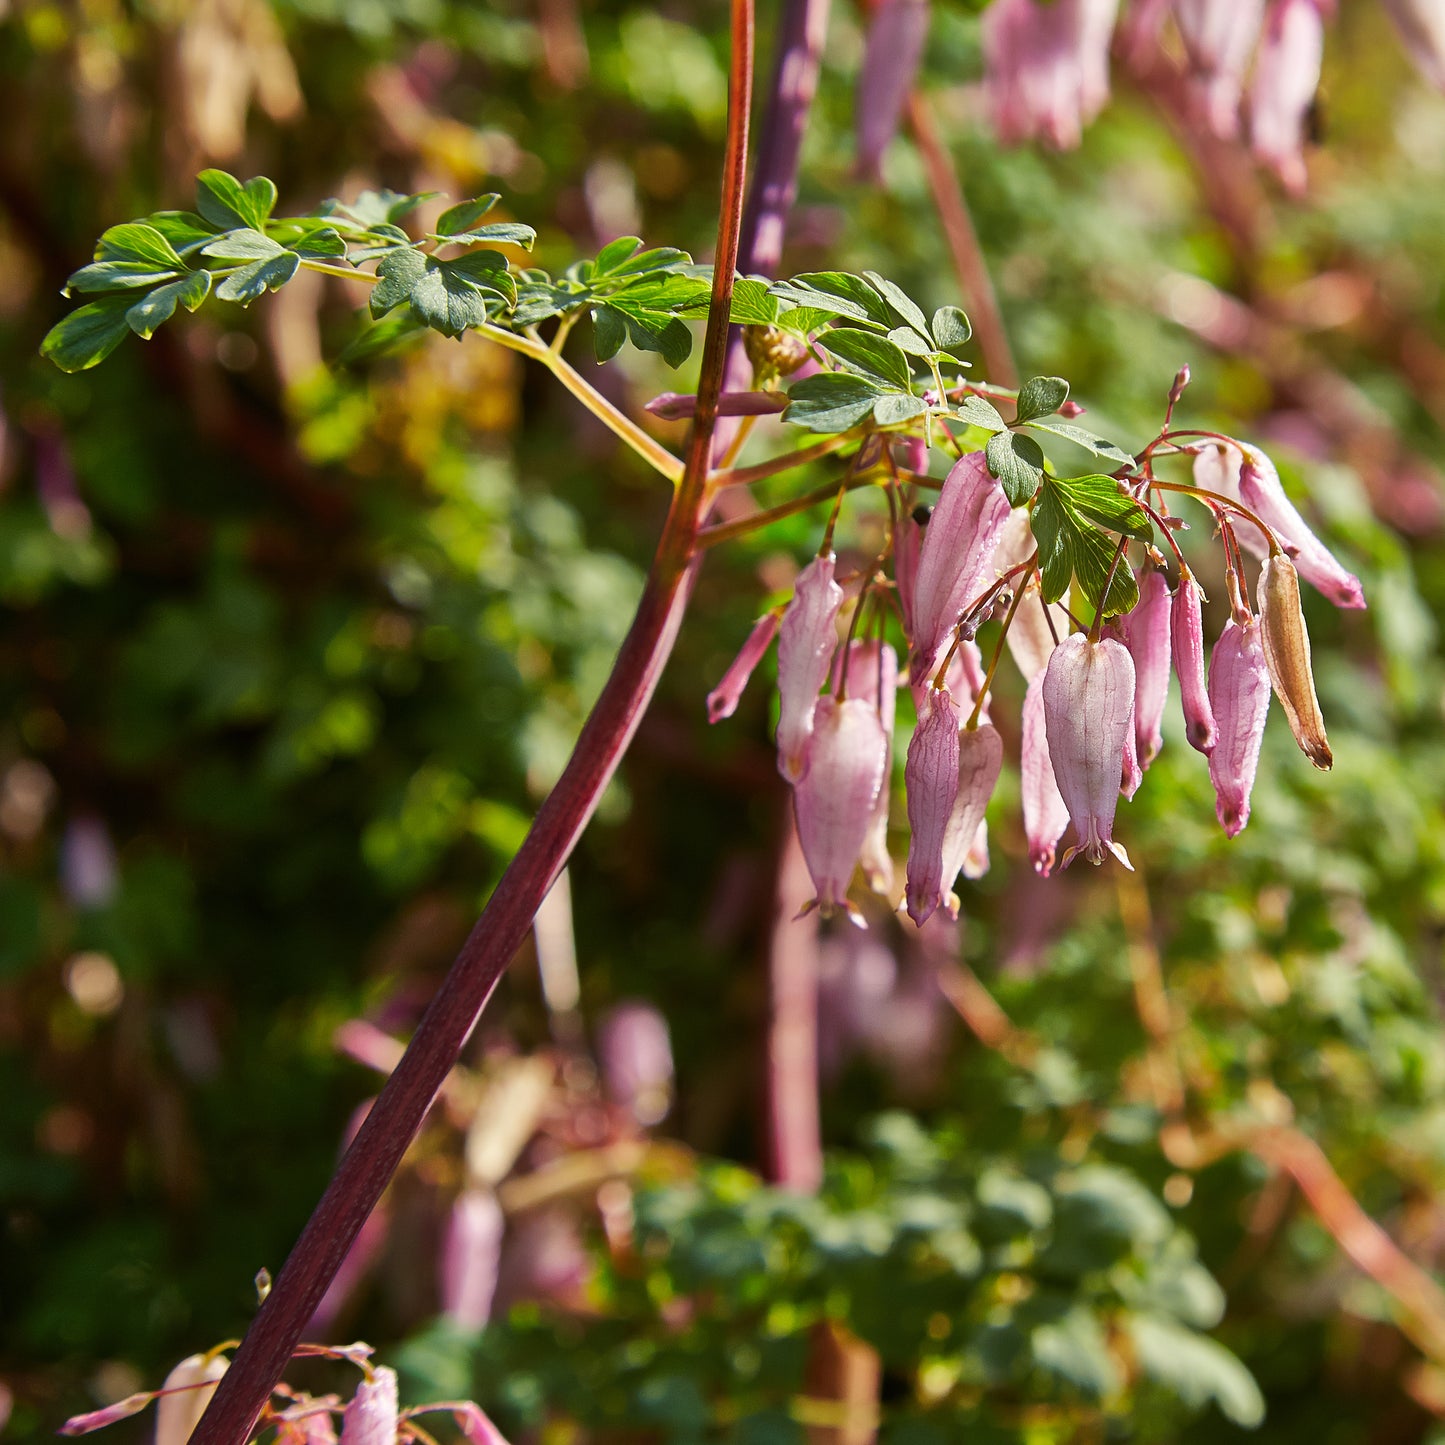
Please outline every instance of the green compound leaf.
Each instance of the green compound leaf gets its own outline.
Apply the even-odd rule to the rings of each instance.
[[[866,377],[847,373],[819,373],[800,380],[789,391],[790,402],[784,419],[814,432],[837,432],[847,430],[869,416],[880,397],[886,394],[885,388]]]
[[[211,226],[195,213],[184,211],[162,211],[151,214],[145,223],[160,233],[180,257],[186,257],[206,244],[215,237],[218,228]]]
[[[888,332],[888,339],[903,350],[907,354],[921,358],[930,358],[936,354],[937,349],[931,341],[910,327],[902,326]]]
[[[281,250],[277,254],[254,261],[228,276],[216,286],[215,294],[218,299],[248,305],[269,290],[276,290],[293,278],[300,266],[300,258],[293,252]]]
[[[202,255],[219,259],[248,261],[272,258],[283,253],[285,249],[279,242],[256,230],[249,228],[240,228],[228,232],[210,242],[202,248]]]
[[[1042,450],[1031,437],[1002,430],[991,437],[985,449],[986,463],[991,474],[998,479],[1011,505],[1015,507],[1025,504],[1033,495],[1043,474],[1044,458]]]
[[[967,395],[957,408],[955,414],[970,425],[984,429],[992,433],[1000,433],[1007,430],[1007,425],[1002,416],[993,405],[983,398],[973,395]]]
[[[732,323],[744,325],[772,325],[777,322],[780,308],[776,299],[769,294],[767,282],[756,278],[740,277],[735,280],[731,302],[730,319]]]
[[[833,316],[844,316],[888,330],[895,324],[883,299],[870,283],[860,277],[840,272],[802,273],[788,281],[775,283],[771,289],[773,295],[797,305],[823,311]]]
[[[133,304],[126,313],[126,320],[131,330],[144,339],[150,339],[158,327],[171,318],[178,303],[192,313],[203,303],[210,291],[212,273],[198,269],[181,278],[156,288],[145,297]]]
[[[625,319],[629,338],[638,349],[658,353],[670,367],[677,367],[690,355],[693,343],[692,332],[683,321],[666,313],[649,311],[628,305],[626,298],[614,298],[613,306]]]
[[[409,298],[412,309],[426,324],[450,337],[458,337],[467,329],[483,325],[488,320],[487,301],[489,295],[509,305],[516,299],[515,285],[506,270],[505,261],[496,252],[480,251],[447,261],[426,257],[423,272],[413,283]]]
[[[482,226],[459,234],[447,236],[432,233],[432,238],[441,241],[469,244],[515,245],[526,250],[531,250],[536,240],[536,232],[533,227],[520,223],[501,222]]]
[[[882,297],[898,322],[920,333],[926,333],[928,329],[927,321],[921,308],[898,286],[876,272],[868,271],[863,276]]]
[[[417,248],[410,246],[393,250],[383,257],[377,269],[379,280],[372,291],[369,300],[369,308],[373,317],[378,318],[410,299],[412,288],[426,273],[428,258]]]
[[[500,199],[498,193],[491,193],[463,201],[445,210],[437,220],[435,234],[443,238],[455,237],[472,229],[476,222],[491,211]]]
[[[101,236],[95,252],[95,261],[144,265],[161,272],[184,270],[184,263],[171,242],[161,230],[146,222],[128,222],[108,228]]]
[[[1143,507],[1123,489],[1116,478],[1095,474],[1076,478],[1056,479],[1054,484],[1065,494],[1075,511],[1114,531],[1124,533],[1139,540],[1148,541],[1153,537],[1153,525]]]
[[[1028,423],[1032,428],[1064,438],[1084,448],[1102,459],[1110,461],[1117,465],[1133,465],[1133,457],[1115,444],[1096,436],[1085,429],[1053,418],[1047,419],[1033,418]]]
[[[436,198],[442,193],[433,191],[411,194],[400,194],[388,189],[363,191],[351,203],[344,203],[336,198],[329,198],[320,208],[323,215],[332,216],[339,214],[351,218],[364,229],[376,229],[387,225],[394,226],[425,201]]]
[[[1067,381],[1058,377],[1035,377],[1025,382],[1018,393],[1016,421],[1022,423],[1057,412],[1068,398],[1069,388]]]
[[[874,419],[881,427],[901,423],[926,414],[927,408],[922,399],[911,394],[897,392],[887,394],[879,398],[873,409]]]
[[[247,228],[262,231],[275,205],[278,194],[274,183],[266,177],[256,177],[243,184],[227,172],[217,169],[209,169],[201,172],[197,179],[197,209],[204,220],[221,229]]]
[[[612,359],[620,350],[627,338],[627,320],[621,313],[606,306],[599,306],[593,312],[594,353],[599,363]]]
[[[1045,601],[1058,600],[1074,578],[1090,604],[1097,607],[1112,567],[1114,573],[1103,615],[1110,616],[1130,610],[1138,602],[1138,589],[1131,569],[1123,559],[1114,567],[1118,539],[1099,529],[1075,503],[1071,494],[1053,478],[1044,478],[1029,520],[1038,546],[1042,589]]]
[[[598,277],[608,274],[637,252],[643,244],[639,237],[622,236],[604,246],[595,259],[593,266],[593,276]]]
[[[931,333],[938,348],[951,354],[968,343],[972,335],[971,323],[965,312],[955,306],[944,306],[935,311],[932,320]]]
[[[87,293],[120,291],[153,286],[185,270],[184,263],[158,270],[152,263],[139,261],[111,261],[107,260],[90,264],[73,273],[68,279],[64,289],[66,294],[73,292]]]
[[[80,307],[61,320],[45,337],[40,351],[64,372],[72,373],[93,367],[110,354],[131,331],[126,316],[134,301],[129,294],[106,296]]]
[[[834,328],[824,332],[817,339],[819,345],[853,369],[906,391],[910,390],[912,382],[911,368],[907,356],[897,344],[885,337],[853,328]]]
[[[633,254],[608,268],[607,277],[623,277],[634,276],[693,265],[690,254],[674,247],[660,247]]]
[[[1232,1353],[1214,1341],[1161,1316],[1140,1314],[1128,1318],[1128,1329],[1142,1374],[1169,1388],[1188,1408],[1199,1409],[1212,1400],[1229,1421],[1247,1430],[1257,1427],[1265,1417],[1265,1401],[1251,1373]]]

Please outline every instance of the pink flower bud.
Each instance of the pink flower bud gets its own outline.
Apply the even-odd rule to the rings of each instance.
[[[1055,651],[1044,674],[1042,689],[1049,750],[1058,787],[1074,824],[1077,840],[1063,855],[1065,868],[1079,852],[1098,865],[1108,851],[1130,868],[1126,851],[1111,838],[1127,739],[1133,726],[1134,667],[1127,648],[1110,637],[1094,642],[1078,632],[1063,640]]]
[[[838,906],[848,910],[846,892],[869,829],[878,791],[882,785],[887,747],[877,710],[859,697],[841,702],[830,695],[818,701],[808,769],[793,790],[800,845],[817,889],[817,902],[825,914]]]
[[[835,622],[844,598],[843,590],[834,580],[836,558],[831,552],[815,559],[798,574],[793,597],[782,616],[778,641],[778,661],[780,709],[777,737],[780,773],[792,783],[800,780],[808,768],[808,744],[814,727],[814,712],[836,643]]]
[[[157,1403],[155,1445],[185,1445],[199,1422],[229,1364],[225,1356],[196,1354],[180,1362],[167,1376]]]
[[[1000,487],[987,470],[983,452],[967,454],[954,465],[944,483],[922,540],[915,593],[913,639],[915,655],[926,671],[935,664],[966,607],[976,599],[991,578],[993,556],[1011,509]]]
[[[719,396],[717,416],[765,415],[783,412],[788,404],[787,393],[775,391],[746,391],[742,392],[725,392]],[[644,410],[664,420],[688,419],[696,415],[697,398],[695,394],[681,394],[669,392],[661,394],[645,404]]]
[[[455,1404],[451,1409],[457,1425],[468,1445],[508,1445],[499,1429],[475,1402],[466,1401]]]
[[[892,646],[872,640],[852,642],[846,655],[840,650],[834,662],[833,690],[835,695],[843,684],[841,660],[848,657],[847,696],[860,698],[877,709],[887,748],[883,776],[859,863],[871,890],[885,897],[891,895],[894,887],[894,868],[887,841],[891,788],[890,783],[898,681],[898,658]]]
[[[910,744],[904,770],[910,835],[905,901],[910,918],[920,927],[942,902],[945,841],[959,789],[960,723],[959,707],[948,689],[927,688],[919,704],[919,720]]]
[[[1171,647],[1174,669],[1178,677],[1187,739],[1196,750],[1208,755],[1215,745],[1216,727],[1206,682],[1200,588],[1184,567],[1171,606]]]
[[[375,1368],[372,1377],[362,1381],[344,1411],[340,1445],[395,1445],[398,1422],[397,1376],[393,1369],[384,1366]]]
[[[598,1030],[598,1056],[608,1095],[644,1126],[657,1125],[667,1114],[672,1098],[674,1067],[668,1024],[662,1014],[652,1005],[640,1002],[624,1002],[614,1007],[604,1018]]]
[[[1041,876],[1048,876],[1054,864],[1057,844],[1069,822],[1069,814],[1056,781],[1049,752],[1042,690],[1043,672],[1030,681],[1026,694],[1022,714],[1021,762],[1021,798],[1024,824],[1031,864]]]
[[[717,685],[706,698],[709,722],[714,724],[733,715],[751,675],[766,652],[778,630],[780,618],[776,612],[770,612],[758,619],[738,655],[730,665]]]
[[[1206,117],[1215,134],[1226,140],[1238,135],[1239,109],[1245,77],[1263,20],[1264,0],[1173,0],[1175,18],[1193,66],[1201,79]]]
[[[1140,601],[1125,619],[1127,644],[1135,667],[1135,743],[1138,764],[1146,769],[1162,746],[1162,719],[1167,699],[1171,664],[1171,597],[1166,577],[1158,570],[1149,567],[1139,578]]]
[[[1232,838],[1244,829],[1250,815],[1250,796],[1255,778],[1271,690],[1258,622],[1252,618],[1245,626],[1231,618],[1214,647],[1209,666],[1209,696],[1217,728],[1217,742],[1210,756],[1210,777],[1216,791],[1216,814],[1227,835]]]
[[[1384,0],[1385,6],[1397,28],[1406,51],[1425,77],[1439,89],[1445,90],[1445,8],[1436,0]]]
[[[997,783],[1002,763],[1002,742],[996,728],[984,722],[973,729],[964,729],[959,736],[957,793],[944,835],[942,869],[942,904],[951,917],[957,918],[960,904],[952,889],[960,871],[968,871],[972,857],[970,877],[981,876],[988,866],[987,839],[984,815]]]
[[[147,1391],[134,1393],[108,1406],[68,1418],[59,1428],[57,1434],[69,1437],[83,1435],[139,1413],[156,1398],[156,1392]]]
[[[928,31],[930,8],[926,0],[881,0],[869,19],[855,105],[858,170],[863,177],[876,180],[884,152],[896,134],[905,103],[916,76]]]
[[[895,441],[895,456],[905,471],[920,475],[926,473],[928,465],[928,445],[922,436],[910,436]]]
[[[1251,142],[1255,157],[1274,170],[1287,190],[1296,195],[1304,192],[1308,177],[1303,152],[1308,115],[1319,84],[1323,50],[1323,18],[1317,0],[1274,0],[1257,54],[1251,92]]]
[[[488,1189],[470,1188],[463,1191],[454,1202],[445,1231],[439,1270],[442,1312],[461,1328],[472,1332],[481,1329],[489,1319],[497,1282],[501,1245],[505,1224],[503,1214],[494,1194]]]

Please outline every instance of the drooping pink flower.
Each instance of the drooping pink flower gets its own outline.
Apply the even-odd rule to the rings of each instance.
[[[915,658],[922,662],[914,681],[919,681],[937,662],[965,608],[976,599],[990,581],[993,555],[1011,508],[999,485],[987,470],[983,452],[964,455],[949,471],[922,539],[914,598],[913,638]]]
[[[919,717],[909,748],[904,771],[910,834],[905,901],[910,918],[920,927],[938,907],[944,890],[944,853],[948,827],[959,791],[960,711],[949,689],[925,689],[918,703]]]
[[[114,898],[118,879],[116,851],[109,831],[103,819],[93,813],[82,813],[73,817],[66,826],[60,849],[60,875],[63,888],[70,901],[81,908],[103,908]]]
[[[1055,862],[1057,845],[1069,821],[1068,809],[1057,785],[1049,752],[1042,688],[1044,675],[1041,671],[1030,683],[1026,692],[1022,715],[1021,758],[1021,794],[1023,818],[1031,865],[1042,876],[1048,876]]]
[[[440,1259],[440,1294],[443,1314],[464,1330],[477,1331],[488,1322],[496,1289],[505,1220],[494,1193],[484,1188],[467,1188],[456,1197],[448,1219]]]
[[[780,618],[778,613],[770,611],[758,619],[735,659],[729,666],[718,684],[707,696],[708,720],[714,724],[733,715],[750,678],[778,631]]]
[[[1239,131],[1239,110],[1245,77],[1263,22],[1265,0],[1173,0],[1175,19],[1201,86],[1204,112],[1211,129],[1222,139],[1233,139]]]
[[[1180,580],[1171,605],[1171,648],[1174,670],[1179,679],[1182,708],[1186,726],[1186,736],[1191,746],[1207,756],[1215,745],[1216,729],[1206,681],[1200,588],[1187,568],[1181,568]]]
[[[914,625],[915,600],[919,562],[923,540],[924,529],[912,515],[900,520],[894,535],[894,572],[899,608],[905,631],[910,637],[915,636]]]
[[[397,1373],[389,1367],[376,1367],[371,1377],[363,1380],[345,1408],[340,1439],[342,1445],[395,1445],[398,1421]]]
[[[878,791],[882,785],[887,746],[876,708],[859,697],[840,701],[831,695],[818,700],[808,770],[794,787],[794,802],[800,843],[817,891],[816,903],[826,913],[839,906],[849,911],[846,892],[868,832]]]
[[[927,0],[880,0],[869,19],[855,102],[855,122],[858,170],[863,178],[876,180],[884,153],[897,132],[905,103],[916,77],[928,31],[930,8]]]
[[[993,0],[982,18],[986,100],[997,136],[1007,145],[1039,137],[1060,150],[1078,145],[1084,128],[1108,98],[1108,53],[1117,11],[1117,0],[1058,0],[1046,5],[1034,0]]]
[[[1234,837],[1246,826],[1250,812],[1250,796],[1255,777],[1271,692],[1271,684],[1257,619],[1252,618],[1245,625],[1231,618],[1215,645],[1209,664],[1209,694],[1217,728],[1217,742],[1210,756],[1210,777],[1216,792],[1216,812],[1227,836]]]
[[[1239,474],[1240,499],[1276,534],[1282,548],[1289,553],[1299,574],[1337,607],[1344,609],[1361,609],[1366,605],[1362,587],[1358,577],[1346,571],[1308,526],[1285,493],[1274,465],[1259,448],[1245,447]]]
[[[674,1074],[674,1063],[667,1021],[658,1009],[645,1002],[627,1001],[612,1007],[598,1028],[598,1055],[604,1082],[609,1097],[645,1126],[655,1125],[665,1117],[671,1104]]]
[[[1141,768],[1147,768],[1162,746],[1162,719],[1167,700],[1171,662],[1171,618],[1172,600],[1165,574],[1150,566],[1138,579],[1140,600],[1126,618],[1126,640],[1135,668],[1135,745],[1137,761]]]
[[[959,905],[953,886],[960,872],[965,870],[972,854],[977,871],[969,877],[981,876],[988,865],[984,815],[1000,775],[1003,749],[1000,735],[991,724],[983,723],[976,727],[964,729],[960,734],[958,748],[958,787],[943,841],[941,904],[952,917],[957,918]]]
[[[887,844],[893,742],[898,684],[898,658],[891,645],[873,640],[854,640],[845,654],[840,648],[833,667],[833,690],[836,694],[843,684],[843,658],[848,658],[846,687],[848,696],[862,698],[877,710],[886,745],[884,773],[860,860],[869,888],[883,896],[891,896],[894,885],[894,868]]]
[[[1075,828],[1076,842],[1067,849],[1062,862],[1065,867],[1080,853],[1098,865],[1109,851],[1130,868],[1126,851],[1112,837],[1126,743],[1133,726],[1134,667],[1126,646],[1111,637],[1094,642],[1077,632],[1059,643],[1044,673],[1042,691],[1049,748],[1055,777]]]
[[[1445,7],[1436,0],[1384,0],[1385,7],[1397,27],[1405,49],[1425,77],[1439,89],[1445,90]]]
[[[481,1408],[473,1402],[463,1401],[452,1404],[452,1412],[457,1425],[468,1445],[508,1445],[502,1433]]]
[[[843,601],[843,590],[834,579],[836,558],[831,552],[816,558],[803,569],[796,580],[794,594],[783,615],[778,636],[778,660],[780,708],[777,736],[779,770],[789,782],[797,782],[808,770],[808,744],[814,728],[814,713],[836,644],[835,622]]]
[[[157,1402],[155,1445],[186,1445],[215,1393],[219,1382],[228,1369],[229,1362],[224,1356],[196,1354],[184,1359],[167,1375]]]
[[[1250,96],[1251,146],[1256,157],[1275,172],[1289,192],[1298,196],[1305,191],[1307,179],[1304,151],[1308,115],[1319,84],[1323,51],[1323,17],[1319,0],[1273,0],[1257,54]]]
[[[1122,761],[1120,792],[1126,801],[1132,799],[1142,782],[1143,772],[1137,749],[1136,731],[1131,708],[1131,724],[1126,736]]]
[[[1360,579],[1347,571],[1315,535],[1283,490],[1276,468],[1264,452],[1246,443],[1236,445],[1207,447],[1195,455],[1194,476],[1196,485],[1223,495],[1246,506],[1268,526],[1294,562],[1299,574],[1337,607],[1358,610],[1366,606]],[[1234,513],[1229,520],[1241,544],[1256,557],[1263,559],[1270,551],[1268,538],[1250,521]]]

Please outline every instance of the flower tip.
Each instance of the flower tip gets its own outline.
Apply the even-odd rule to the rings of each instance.
[[[1041,877],[1049,877],[1051,873],[1056,860],[1056,851],[1053,845],[1045,847],[1038,847],[1030,850],[1030,861],[1036,873]]]
[[[938,907],[939,899],[936,893],[931,896],[910,890],[906,897],[906,910],[910,918],[917,927],[922,928]]]
[[[1333,764],[1333,758],[1332,751],[1326,739],[1321,738],[1304,749],[1306,755],[1313,766],[1322,771],[1331,771]]]
[[[1217,816],[1227,838],[1233,839],[1238,836],[1247,825],[1250,814],[1248,803],[1241,805],[1230,804],[1221,799],[1217,803]]]
[[[1124,846],[1116,841],[1110,840],[1107,845],[1109,850],[1122,865],[1125,869],[1131,872],[1135,871],[1134,866],[1130,860]]]
[[[1186,725],[1187,742],[1196,750],[1207,757],[1211,755],[1216,745],[1217,737],[1212,720],[1192,719]]]

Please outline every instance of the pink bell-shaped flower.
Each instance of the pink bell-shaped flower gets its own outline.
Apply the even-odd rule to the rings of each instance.
[[[1172,0],[1175,18],[1192,65],[1200,79],[1205,113],[1209,126],[1222,139],[1232,139],[1238,134],[1240,105],[1246,73],[1262,26],[1265,0]]]
[[[1395,24],[1405,49],[1425,77],[1439,89],[1445,90],[1445,7],[1437,0],[1384,0],[1385,7]]]
[[[913,607],[913,638],[917,683],[935,666],[965,608],[979,596],[991,580],[993,556],[1010,509],[1001,487],[988,471],[982,451],[965,455],[953,466],[940,491],[939,499],[925,529],[920,551]]]
[[[1205,448],[1194,457],[1195,484],[1238,501],[1255,513],[1275,535],[1281,547],[1291,556],[1300,576],[1341,609],[1360,609],[1366,606],[1360,579],[1347,571],[1316,536],[1285,493],[1272,461],[1259,449],[1240,442],[1237,446]],[[1242,545],[1261,560],[1271,551],[1268,538],[1249,520],[1233,513],[1229,521]]]
[[[843,601],[843,590],[834,579],[836,557],[831,552],[817,557],[798,574],[793,597],[782,616],[778,640],[778,661],[780,708],[777,736],[779,770],[786,780],[796,783],[808,768],[808,744],[813,731],[815,710],[837,641],[835,622]]]
[[[494,1194],[489,1189],[467,1188],[455,1199],[444,1234],[439,1269],[442,1313],[464,1330],[477,1331],[489,1320],[497,1283],[502,1239],[505,1227],[503,1214]]]
[[[861,922],[847,903],[846,893],[869,829],[878,792],[883,783],[887,746],[876,708],[861,698],[850,697],[841,702],[830,694],[817,702],[808,768],[794,788],[794,802],[800,843],[817,891],[816,904],[826,913],[842,906],[856,922]]]
[[[1049,751],[1042,689],[1044,674],[1040,672],[1028,686],[1022,711],[1020,772],[1023,819],[1031,864],[1041,876],[1048,876],[1054,866],[1057,845],[1069,821],[1069,813],[1056,781]]]
[[[1180,580],[1171,605],[1171,649],[1175,673],[1178,677],[1187,739],[1191,746],[1207,756],[1215,745],[1216,729],[1206,680],[1200,588],[1187,568],[1181,568]]]
[[[881,0],[869,18],[855,103],[855,123],[858,171],[865,179],[877,179],[884,152],[896,134],[907,98],[916,77],[928,31],[930,12],[929,0]]]
[[[891,645],[873,640],[854,641],[850,644],[846,654],[840,649],[833,667],[833,692],[838,694],[844,683],[842,660],[847,657],[846,693],[851,697],[861,698],[877,709],[886,744],[884,774],[859,862],[871,890],[885,897],[893,894],[894,868],[887,841],[891,789],[890,785],[898,680],[898,656]]]
[[[1049,748],[1055,777],[1075,828],[1077,840],[1063,855],[1065,868],[1080,853],[1098,865],[1110,851],[1127,867],[1132,867],[1123,846],[1113,841],[1112,830],[1120,787],[1126,743],[1133,726],[1134,666],[1125,645],[1107,636],[1096,642],[1077,632],[1059,643],[1044,674],[1042,691]]]
[[[1245,624],[1231,618],[1215,644],[1209,665],[1209,694],[1217,728],[1217,742],[1210,756],[1210,777],[1216,792],[1216,814],[1227,836],[1234,837],[1246,826],[1250,812],[1250,801],[1271,693],[1271,684],[1258,621],[1252,617]]]
[[[1171,666],[1171,618],[1172,600],[1165,574],[1150,566],[1138,579],[1140,599],[1125,620],[1126,640],[1135,669],[1134,731],[1137,762],[1141,768],[1147,768],[1162,746],[1162,719],[1167,699]]]
[[[951,692],[947,688],[923,690],[919,705],[919,720],[910,743],[905,768],[905,779],[910,836],[905,898],[907,910],[914,923],[921,926],[939,906],[944,889],[944,853],[947,834],[959,788],[960,712]]]
[[[398,1422],[397,1376],[393,1369],[383,1366],[375,1369],[371,1378],[363,1380],[344,1410],[340,1445],[395,1445]]]
[[[981,876],[988,866],[984,815],[997,783],[1001,769],[1003,749],[1000,735],[991,724],[983,723],[973,728],[966,728],[960,733],[958,751],[958,788],[945,832],[942,854],[942,905],[953,919],[958,916],[959,901],[952,889],[960,871],[967,871],[972,856],[972,877]]]
[[[765,654],[779,628],[779,614],[771,611],[758,619],[735,659],[730,665],[717,685],[706,698],[709,722],[714,724],[733,715],[754,670]]]
[[[1319,84],[1323,54],[1323,18],[1320,0],[1275,0],[1268,16],[1256,58],[1250,98],[1251,146],[1256,157],[1274,171],[1288,191],[1297,196],[1305,191],[1308,176],[1303,152],[1309,114]]]
[[[914,608],[919,562],[925,529],[911,516],[901,518],[894,535],[894,574],[899,608],[905,631],[910,637],[914,636]]]

